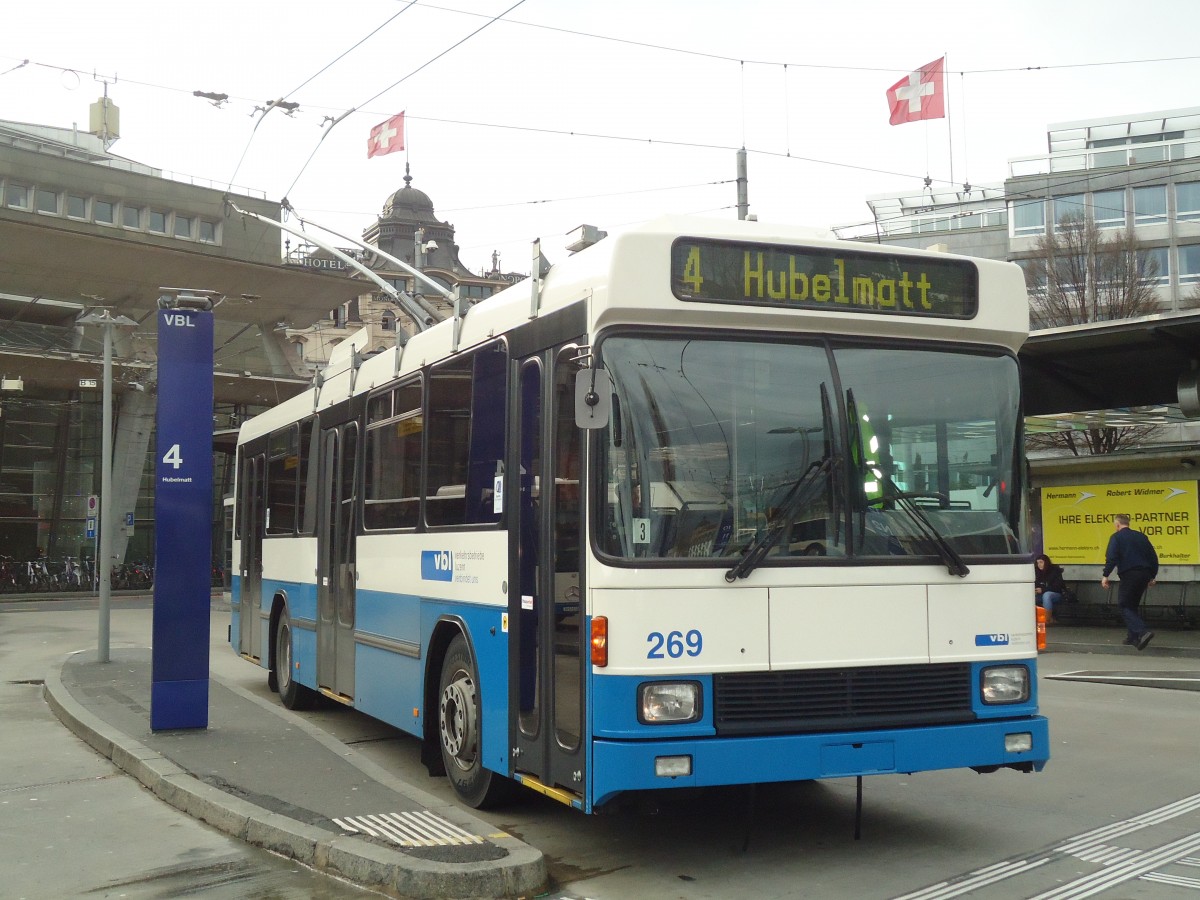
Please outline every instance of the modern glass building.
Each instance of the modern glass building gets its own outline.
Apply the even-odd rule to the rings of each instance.
[[[1067,215],[1084,215],[1104,233],[1132,227],[1140,252],[1155,263],[1159,313],[1196,309],[1200,273],[1200,107],[1054,124],[1048,127],[1046,152],[1009,159],[1007,178],[1000,182],[874,196],[866,200],[874,221],[838,230],[840,235],[916,247],[941,245],[951,252],[1021,262],[1037,255],[1037,243]]]

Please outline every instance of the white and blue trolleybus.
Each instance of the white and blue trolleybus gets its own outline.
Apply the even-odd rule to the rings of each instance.
[[[311,389],[244,423],[239,436],[231,642],[239,654],[265,667],[285,706],[299,709],[323,694],[416,736],[430,771],[446,773],[464,803],[483,807],[519,783],[589,813],[631,792],[962,768],[1040,771],[1050,755],[1047,721],[1038,715],[1035,612],[1023,511],[1022,417],[1017,353],[1028,331],[1023,275],[1015,264],[825,239],[816,232],[759,223],[667,218],[614,235],[374,356],[345,341]]]

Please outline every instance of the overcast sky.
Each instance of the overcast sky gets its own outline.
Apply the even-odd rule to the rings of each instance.
[[[749,208],[759,219],[825,227],[868,220],[867,196],[919,189],[927,173],[938,185],[1003,182],[1009,158],[1044,153],[1048,124],[1200,105],[1200,4],[1186,0],[1022,0],[909,4],[865,0],[817,5],[796,0],[527,0],[490,25],[517,0],[439,0],[446,5],[403,0],[146,2],[142,0],[21,2],[9,10],[0,68],[0,119],[86,129],[89,105],[106,90],[120,110],[120,137],[111,152],[175,173],[288,199],[302,216],[357,236],[373,222],[411,164],[414,185],[432,197],[439,218],[455,225],[463,261],[478,273],[499,250],[504,271],[528,271],[529,241],[539,236],[551,261],[561,259],[565,233],[585,222],[607,230],[668,212],[735,218],[735,149],[749,150]],[[885,91],[901,76],[943,55],[947,55],[949,119],[890,126]],[[407,151],[366,159],[369,129],[402,110],[407,113]],[[294,115],[255,113],[255,106],[280,97],[300,105]],[[231,100],[219,108],[191,92],[227,93]],[[331,128],[327,120],[355,110]]]

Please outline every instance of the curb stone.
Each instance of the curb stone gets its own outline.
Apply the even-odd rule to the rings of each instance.
[[[415,900],[454,898],[507,897],[538,893],[547,881],[546,861],[540,852],[507,835],[491,834],[488,839],[507,852],[503,861],[442,864],[411,856],[351,835],[334,834],[265,809],[198,780],[158,752],[108,726],[75,699],[62,681],[63,660],[47,674],[42,693],[51,709],[70,731],[168,804],[230,836],[353,882]]]

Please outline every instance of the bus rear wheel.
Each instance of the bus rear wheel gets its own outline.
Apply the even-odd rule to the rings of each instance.
[[[317,695],[313,690],[295,681],[293,676],[294,672],[292,642],[292,630],[290,624],[290,617],[285,607],[281,613],[275,630],[275,643],[274,666],[271,672],[271,679],[275,681],[282,702],[285,707],[292,710],[304,710],[313,707]]]
[[[493,772],[483,766],[477,669],[464,636],[459,634],[450,643],[442,666],[438,699],[438,738],[445,770],[458,797],[471,808],[485,808],[499,803],[510,795],[513,782],[501,775]]]

